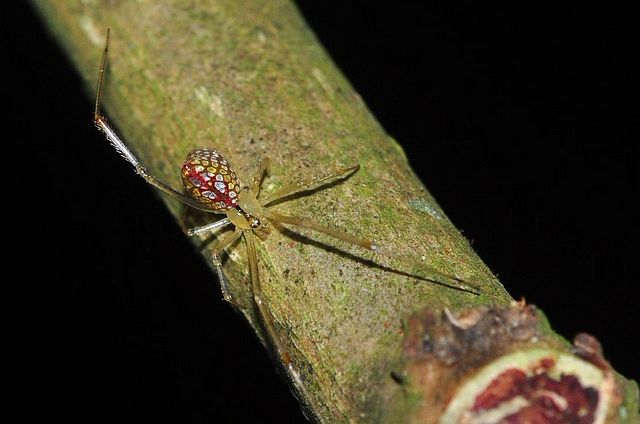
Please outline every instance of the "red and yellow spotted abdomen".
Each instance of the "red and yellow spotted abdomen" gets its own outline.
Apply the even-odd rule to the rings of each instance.
[[[190,196],[212,210],[226,211],[235,207],[237,203],[237,196],[241,188],[238,178],[227,161],[220,154],[213,150],[203,149],[196,149],[189,153],[182,167],[181,174],[184,188]]]

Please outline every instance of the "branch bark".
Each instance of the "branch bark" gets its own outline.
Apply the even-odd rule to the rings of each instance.
[[[415,377],[415,361],[424,359],[409,342],[403,346],[403,320],[424,307],[431,311],[454,311],[482,306],[498,311],[513,301],[409,168],[403,149],[386,134],[316,40],[296,10],[287,0],[238,1],[94,2],[75,0],[33,1],[82,74],[90,93],[95,84],[107,26],[113,31],[104,105],[106,113],[153,174],[180,188],[179,168],[188,152],[197,147],[214,148],[225,155],[245,182],[253,175],[260,157],[271,157],[273,177],[266,179],[265,190],[272,191],[296,176],[319,174],[333,167],[360,164],[362,169],[346,182],[277,207],[283,212],[309,217],[325,226],[334,226],[361,237],[372,237],[391,254],[377,256],[312,233],[293,238],[274,230],[259,247],[260,270],[265,298],[310,395],[301,401],[313,419],[324,422],[379,421],[410,421],[420,409],[412,396],[389,376],[402,370]],[[236,247],[224,266],[236,299],[243,305],[252,305],[245,251]],[[429,267],[479,284],[479,297],[437,285],[414,277],[430,277]],[[617,384],[630,420],[637,409],[637,387],[618,376]],[[165,197],[166,205],[182,223],[202,224],[206,218]],[[549,340],[545,347],[576,353],[544,324],[538,326]],[[264,338],[260,323],[251,306],[243,311],[259,335]],[[435,387],[417,389],[423,399],[436,396]],[[504,352],[525,351],[528,347],[520,343]],[[487,364],[476,361],[475,369]]]

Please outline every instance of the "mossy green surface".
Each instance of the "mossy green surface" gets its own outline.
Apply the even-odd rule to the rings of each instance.
[[[107,26],[111,28],[112,36],[104,99],[105,114],[154,175],[180,188],[179,169],[187,153],[195,147],[213,148],[225,155],[245,183],[254,175],[259,158],[267,156],[272,160],[272,176],[264,180],[265,193],[300,174],[321,174],[334,167],[361,164],[361,169],[348,180],[319,192],[274,207],[284,213],[305,216],[325,226],[333,226],[362,237],[373,237],[389,254],[378,255],[302,230],[304,238],[291,238],[273,229],[266,241],[259,243],[260,270],[264,293],[282,335],[313,398],[305,400],[317,419],[327,422],[343,422],[384,415],[379,411],[399,395],[399,389],[389,376],[401,361],[402,319],[423,306],[459,308],[479,304],[505,304],[512,301],[507,292],[477,256],[409,168],[403,149],[383,130],[320,45],[292,4],[284,0],[257,1],[209,0],[147,2],[82,0],[33,0],[85,80],[90,95],[95,85]],[[392,271],[418,272],[422,265],[478,283],[480,297],[453,290]],[[225,269],[240,305],[251,305],[243,243],[236,244]],[[202,216],[191,213],[175,201],[165,198],[168,208],[182,221],[198,221]],[[257,318],[249,306],[245,314],[260,334]]]

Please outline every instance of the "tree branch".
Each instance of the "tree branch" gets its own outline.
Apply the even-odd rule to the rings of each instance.
[[[105,112],[154,175],[180,188],[179,169],[188,151],[198,147],[214,148],[225,155],[246,185],[263,157],[271,158],[272,174],[265,182],[266,195],[302,175],[319,175],[335,167],[359,164],[362,168],[347,181],[275,207],[283,213],[308,217],[324,226],[337,228],[362,238],[373,237],[385,250],[379,256],[311,232],[295,233],[273,229],[258,249],[265,299],[310,396],[301,401],[316,420],[326,422],[415,420],[420,409],[403,385],[424,371],[415,365],[427,360],[410,341],[441,330],[454,322],[461,331],[472,328],[458,322],[459,316],[447,315],[450,321],[426,318],[465,309],[485,317],[488,311],[502,311],[513,301],[409,168],[403,149],[386,134],[313,36],[295,8],[285,0],[260,1],[124,2],[33,1],[91,88],[95,86],[106,27],[112,30],[111,54],[105,89]],[[233,294],[260,336],[265,337],[253,308],[244,249],[235,247],[224,265]],[[545,347],[572,354],[577,352],[548,329],[537,319],[535,337],[543,338]],[[180,222],[204,224],[210,216],[187,210],[170,198],[164,200]],[[430,282],[443,280],[433,269],[477,285],[479,296]],[[629,417],[637,411],[637,387],[618,377],[616,388],[623,396]],[[497,360],[494,356],[480,362],[472,349],[466,361],[468,374]],[[531,339],[498,349],[503,353],[528,350],[538,342]],[[413,386],[424,399],[437,398],[437,388],[417,385]],[[411,320],[430,324],[402,327],[403,320],[426,306],[429,310]],[[578,352],[585,362],[598,362],[594,359]],[[436,408],[445,408],[447,399],[442,399]],[[454,380],[452,394],[462,382]],[[610,368],[600,367],[605,376]]]

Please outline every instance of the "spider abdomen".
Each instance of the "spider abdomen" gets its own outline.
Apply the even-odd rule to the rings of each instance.
[[[217,151],[206,149],[196,149],[189,153],[182,167],[181,174],[184,188],[190,196],[213,210],[224,211],[236,207],[238,201],[237,196],[240,189],[240,183],[235,173],[228,162]]]

